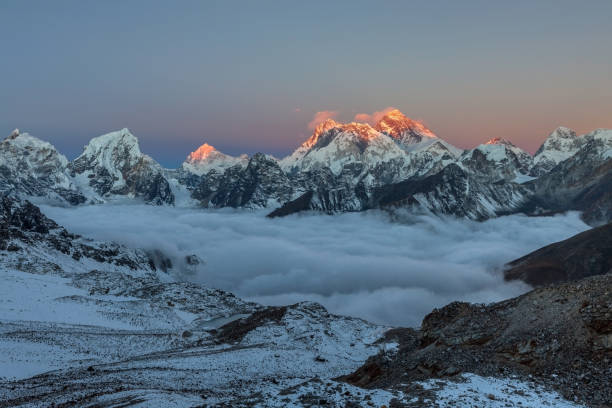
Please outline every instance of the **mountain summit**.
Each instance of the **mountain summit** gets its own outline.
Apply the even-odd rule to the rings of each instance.
[[[395,159],[401,160],[405,154],[390,137],[378,131],[368,124],[355,122],[340,124],[332,120],[327,120],[318,126],[311,137],[289,156],[281,161],[281,166],[287,170],[311,170],[319,168],[328,168],[336,175],[340,173],[346,164],[353,163],[358,163],[366,168],[373,167],[380,163]]]
[[[207,143],[205,143],[197,149],[189,154],[186,160],[183,164],[183,169],[197,175],[202,175],[207,173],[212,170],[216,170],[222,172],[226,169],[238,165],[245,167],[248,162],[248,155],[242,155],[238,157],[229,156],[219,151]]]
[[[421,122],[409,118],[397,109],[393,109],[385,114],[375,125],[374,128],[378,131],[386,134],[394,139],[399,144],[404,146],[419,143],[430,138],[434,138],[437,136]]]
[[[150,204],[174,204],[174,196],[167,181],[164,177],[162,167],[150,157],[140,151],[138,140],[128,129],[123,129],[93,138],[85,147],[82,154],[69,164],[68,169],[77,184],[85,191],[91,190],[104,200],[113,196],[122,196],[127,195],[139,198]]]
[[[492,138],[485,143],[485,145],[502,145],[513,146],[515,145],[506,139],[498,137],[494,137],[496,138]]]

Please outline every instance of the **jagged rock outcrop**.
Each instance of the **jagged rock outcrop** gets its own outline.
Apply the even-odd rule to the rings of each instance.
[[[571,210],[583,211],[583,219],[593,225],[599,225],[612,221],[612,131],[600,129],[583,136],[583,145],[576,153],[560,163],[547,173],[534,180],[528,182],[524,185],[533,190],[533,194],[522,210],[535,213],[555,212]]]
[[[368,388],[383,388],[400,387],[415,380],[450,377],[467,372],[490,376],[505,376],[514,375],[533,379],[556,389],[567,398],[574,399],[595,407],[606,406],[612,401],[612,391],[608,385],[612,370],[610,364],[612,357],[612,316],[610,310],[612,306],[612,273],[574,282],[534,290],[522,296],[490,305],[476,305],[456,301],[425,316],[420,330],[397,329],[387,333],[387,341],[394,340],[399,343],[398,353],[390,355],[383,352],[367,361],[365,365],[344,379],[350,383]]]
[[[436,174],[424,178],[407,180],[399,183],[384,186],[374,190],[369,204],[370,208],[386,208],[409,207],[436,214],[452,214],[457,216],[481,220],[511,211],[521,205],[528,191],[518,184],[501,180],[495,183],[485,182],[459,166],[455,164],[450,164]]]
[[[549,135],[536,152],[533,159],[534,165],[530,171],[531,176],[539,177],[551,171],[557,165],[561,162],[569,158],[580,150],[585,142],[585,138],[576,136],[575,131],[565,127],[559,127]]]
[[[141,153],[137,140],[127,128],[91,139],[82,154],[68,165],[70,174],[76,181],[80,188],[86,191],[90,190],[102,199],[107,199],[116,196],[130,196],[142,199],[149,204],[173,204],[175,199],[168,182],[163,175],[163,169],[150,157]]]
[[[261,153],[257,153],[250,158],[246,167],[236,166],[230,168],[221,173],[212,171],[202,178],[192,192],[192,196],[201,202],[204,207],[235,207],[260,208],[278,205],[291,199],[293,190],[290,180],[281,169],[276,160]]]
[[[607,225],[588,230],[566,240],[548,245],[520,258],[508,263],[504,275],[507,280],[521,280],[533,286],[538,286],[578,280],[590,276],[612,273],[612,223]]]
[[[496,182],[502,180],[511,181],[528,174],[533,164],[533,160],[531,156],[505,139],[494,138],[474,149],[464,152],[460,159],[460,164],[469,170],[476,176],[482,179],[492,182]]]
[[[16,256],[5,259],[5,266],[15,266],[33,273],[49,273],[49,271],[61,271],[61,267],[53,261],[53,256],[39,256],[38,251],[33,251],[33,247],[44,251],[66,256],[73,260],[89,259],[95,262],[125,267],[131,270],[156,270],[156,264],[145,252],[130,250],[114,243],[99,243],[68,232],[52,220],[42,214],[39,208],[28,201],[3,194],[0,198],[0,250],[12,252]]]
[[[55,201],[65,201],[74,205],[83,203],[86,199],[76,188],[67,173],[66,168],[68,160],[51,145],[26,133],[22,133],[17,129],[0,143],[0,192],[7,194],[14,194],[31,197],[39,197]]]

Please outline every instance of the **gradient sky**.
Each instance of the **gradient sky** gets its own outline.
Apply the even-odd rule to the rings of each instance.
[[[552,130],[562,124],[583,133],[599,127],[612,127],[612,1],[360,1],[333,2],[299,1],[54,1],[2,0],[0,10],[0,135],[17,127],[54,144],[71,159],[91,137],[128,126],[140,140],[142,150],[167,166],[177,166],[190,151],[206,141],[228,154],[261,151],[281,156],[292,150],[311,134],[307,126],[317,111],[338,110],[338,120],[350,120],[358,113],[371,113],[393,105],[414,119],[421,119],[442,138],[465,149],[493,137],[505,137],[532,153]]]

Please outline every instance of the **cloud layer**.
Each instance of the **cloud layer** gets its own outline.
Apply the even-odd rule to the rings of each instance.
[[[313,300],[324,304],[331,312],[354,316],[389,325],[418,325],[425,314],[452,301],[492,302],[516,295],[528,289],[524,284],[503,282],[500,268],[504,263],[549,243],[567,238],[588,228],[575,213],[551,217],[529,218],[517,215],[480,222],[426,216],[412,217],[403,222],[390,222],[385,214],[378,212],[347,214],[333,216],[305,215],[269,220],[260,212],[219,210],[213,211],[134,205],[107,205],[72,208],[43,207],[44,212],[71,231],[98,239],[113,240],[135,247],[160,250],[174,258],[177,266],[185,255],[196,254],[207,262],[196,271],[178,270],[180,278],[231,291],[242,297],[268,304],[287,304],[302,300]]]

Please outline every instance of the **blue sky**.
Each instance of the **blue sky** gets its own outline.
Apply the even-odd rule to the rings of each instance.
[[[612,127],[612,1],[430,1],[334,2],[260,1],[4,1],[0,2],[0,130],[8,135],[15,126],[53,143],[70,158],[76,156],[91,137],[128,126],[140,140],[142,149],[167,166],[177,166],[189,152],[205,141],[230,154],[261,151],[281,156],[292,150],[310,134],[307,125],[317,111],[335,110],[340,120],[350,121],[356,113],[369,113],[393,106],[424,122],[440,136],[461,147],[470,147],[493,137],[505,137],[532,152],[552,129],[562,124],[584,133],[598,127]]]

